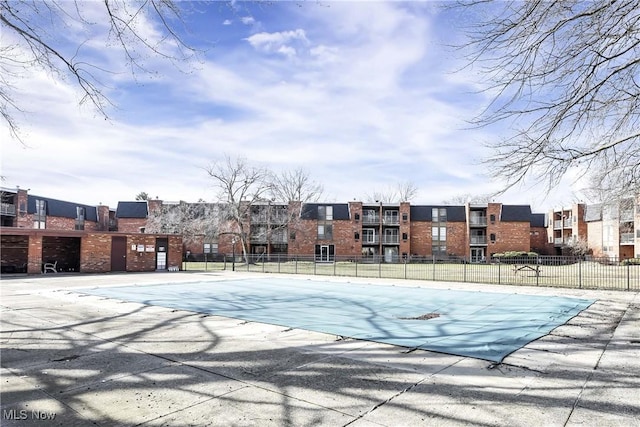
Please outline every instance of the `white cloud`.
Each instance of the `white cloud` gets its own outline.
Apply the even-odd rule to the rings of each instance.
[[[241,22],[246,25],[252,25],[255,23],[255,19],[251,16],[243,16],[245,17],[241,17]]]
[[[33,107],[28,136],[31,148],[25,149],[17,143],[3,141],[3,174],[9,178],[6,184],[32,188],[34,194],[93,204],[102,203],[115,206],[116,201],[131,199],[142,190],[166,200],[212,200],[213,193],[202,167],[226,153],[277,169],[303,167],[326,188],[327,200],[348,201],[406,180],[415,182],[421,190],[417,202],[436,203],[460,193],[486,194],[490,185],[477,161],[484,155],[480,141],[488,136],[482,131],[461,131],[465,119],[477,106],[477,100],[459,92],[468,88],[475,77],[461,74],[451,78],[442,75],[443,67],[434,51],[432,15],[417,15],[399,4],[376,2],[366,4],[333,2],[329,8],[307,6],[289,29],[238,36],[238,45],[213,49],[210,59],[190,75],[162,65],[163,77],[150,85],[132,89],[123,76],[113,76],[114,93],[126,100],[110,123],[75,105],[76,92],[63,82],[52,84],[50,78],[42,75],[21,85],[22,95]],[[523,190],[507,197],[504,202],[521,202]],[[105,60],[116,63],[116,55],[109,50]],[[260,22],[261,28],[268,28],[269,22]]]

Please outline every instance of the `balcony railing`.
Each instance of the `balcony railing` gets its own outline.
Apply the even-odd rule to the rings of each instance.
[[[362,238],[362,244],[378,244],[380,241],[379,236],[367,236]]]
[[[365,224],[379,224],[380,222],[380,216],[378,215],[363,215],[362,218],[362,223]]]
[[[469,220],[471,226],[486,226],[487,224],[487,217],[485,216],[471,216]]]
[[[562,220],[555,220],[554,223],[554,229],[561,229],[562,227]]]
[[[568,218],[564,220],[563,225],[564,228],[570,228],[572,227],[574,223],[574,219],[572,218]]]
[[[622,245],[635,244],[634,233],[621,233],[620,236],[620,244]]]
[[[397,216],[384,216],[383,219],[383,224],[386,225],[398,225],[400,224],[399,217]]]
[[[562,238],[554,238],[554,245],[557,246],[562,246],[564,243],[564,239]]]
[[[1,215],[10,216],[15,216],[16,214],[16,209],[14,204],[6,203],[1,203],[0,208],[0,213]]]
[[[470,243],[473,245],[486,245],[487,243],[487,236],[471,236],[470,239]]]
[[[397,235],[387,235],[383,236],[383,244],[399,244],[399,236]]]

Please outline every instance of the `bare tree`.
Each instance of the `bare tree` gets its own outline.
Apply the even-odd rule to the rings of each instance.
[[[215,241],[218,236],[221,225],[221,221],[223,217],[224,207],[213,203],[190,203],[182,201],[176,203],[163,203],[160,209],[150,210],[147,220],[146,227],[147,232],[156,233],[181,234],[184,244],[188,244],[202,238],[206,241]]]
[[[592,175],[596,185],[617,193],[638,193],[640,185],[640,0],[617,1],[601,0],[593,1],[571,0],[553,2],[543,1],[462,0],[455,6],[458,12],[478,11],[482,21],[468,27],[469,42],[461,47],[468,56],[468,67],[482,72],[490,83],[486,89],[493,101],[474,122],[479,125],[502,125],[508,136],[489,144],[494,153],[487,161],[491,173],[505,180],[505,190],[528,179],[543,181],[551,189],[570,171]]]
[[[487,193],[474,195],[469,193],[466,193],[453,196],[449,199],[441,201],[444,205],[462,205],[468,203],[488,203],[492,201],[493,195]]]
[[[367,194],[366,199],[369,202],[397,203],[410,201],[418,195],[418,187],[413,182],[408,181],[398,183],[394,186],[390,186],[383,190],[375,190],[372,194]]]
[[[114,47],[122,54],[123,62],[134,77],[141,73],[149,74],[155,71],[147,66],[146,59],[150,56],[160,57],[179,66],[197,56],[198,51],[186,43],[181,35],[180,29],[183,23],[183,3],[166,0],[105,0],[101,2],[75,1],[50,1],[34,0],[10,1],[2,0],[0,4],[0,21],[3,41],[0,47],[0,114],[14,137],[20,139],[19,125],[15,115],[24,112],[25,108],[19,101],[20,97],[16,90],[16,81],[42,69],[57,78],[69,79],[81,92],[81,103],[90,103],[103,117],[108,118],[107,108],[113,105],[103,84],[103,79],[107,74],[120,73],[121,69],[104,69],[105,65],[98,62],[90,46]],[[85,34],[85,40],[78,41],[76,45],[69,46],[74,31]],[[149,26],[153,27],[153,31],[148,31]]]
[[[231,235],[241,243],[243,254],[246,260],[249,247],[249,231],[248,227],[252,206],[264,200],[271,188],[269,172],[264,168],[250,165],[245,158],[232,159],[229,155],[225,155],[224,160],[211,164],[204,169],[213,181],[214,186],[218,191],[218,199],[225,208],[224,217],[219,230],[219,234]]]
[[[290,209],[291,221],[300,216],[302,207],[305,203],[317,202],[322,197],[324,190],[322,185],[312,180],[307,171],[301,168],[298,168],[292,171],[285,170],[278,174],[273,172],[270,177],[270,193],[273,199],[282,202],[293,202],[298,209]]]

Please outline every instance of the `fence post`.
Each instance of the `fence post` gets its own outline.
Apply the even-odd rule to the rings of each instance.
[[[435,281],[435,256],[436,255],[432,254],[432,280]]]
[[[315,257],[313,261],[314,269],[314,275],[316,275],[317,263],[315,259]]]
[[[627,263],[627,289],[629,292],[630,288],[630,270],[631,262]]]
[[[356,256],[355,261],[355,277],[358,277],[358,263],[357,259],[358,259]]]
[[[581,259],[578,260],[579,270],[579,289],[582,289],[582,264]]]
[[[281,271],[281,261],[280,254],[278,254],[277,259],[278,269],[278,273],[282,272]]]
[[[295,259],[294,270],[296,275],[298,272],[298,258],[296,255]]]
[[[333,268],[333,275],[335,278],[336,274],[336,267],[337,261],[334,255]]]
[[[498,284],[501,284],[501,264],[499,260],[498,261]]]
[[[379,260],[379,278],[381,278],[381,268],[382,262],[382,258],[380,255]]]
[[[466,257],[463,257],[463,264],[464,262],[463,271],[463,282],[466,282],[467,270],[467,262]]]

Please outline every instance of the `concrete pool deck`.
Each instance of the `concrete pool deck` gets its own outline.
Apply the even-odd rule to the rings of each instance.
[[[394,284],[399,286],[573,297],[597,300],[588,308],[554,331],[507,356],[501,364],[470,358],[351,339],[321,333],[182,310],[121,301],[80,293],[87,288],[265,277],[255,273],[219,272],[211,273],[150,273],[3,278],[0,284],[1,325],[0,344],[1,406],[0,423],[4,426],[52,425],[69,426],[99,425],[188,426],[310,425],[347,426],[450,425],[640,426],[640,292],[597,291],[394,280],[311,276],[307,279],[346,283]]]

